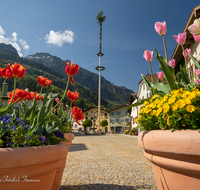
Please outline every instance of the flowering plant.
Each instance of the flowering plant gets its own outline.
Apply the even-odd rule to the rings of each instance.
[[[0,68],[0,76],[4,78],[4,83],[3,90],[0,102],[2,101],[4,91],[5,81],[13,76],[14,78],[14,90],[8,94],[9,99],[8,104],[4,106],[1,103],[0,114],[0,147],[17,147],[40,146],[44,145],[57,144],[62,141],[67,141],[64,137],[64,132],[70,132],[71,124],[73,120],[77,121],[84,119],[84,117],[81,109],[74,106],[72,109],[72,102],[76,100],[79,96],[79,93],[75,92],[75,93],[67,89],[71,80],[74,84],[73,75],[78,73],[79,67],[77,64],[74,65],[67,62],[65,70],[66,74],[68,75],[68,79],[65,91],[61,99],[57,98],[57,95],[53,97],[51,92],[49,94],[49,86],[51,85],[52,81],[47,78],[43,78],[43,76],[38,76],[38,82],[41,86],[41,93],[39,94],[36,92],[29,92],[25,90],[16,88],[16,82],[17,78],[21,78],[25,75],[26,68],[21,65],[16,63],[11,66],[8,63],[8,68]],[[62,102],[66,94],[71,101],[71,104],[67,111],[64,111],[64,107]],[[42,97],[42,91],[45,86],[47,93]],[[12,107],[18,102],[18,109]],[[25,101],[28,99],[30,101]],[[54,101],[56,103],[54,106]]]
[[[199,105],[200,101],[200,94],[199,87],[200,79],[199,81],[200,73],[200,64],[198,60],[191,55],[191,49],[184,49],[183,45],[185,44],[186,38],[186,32],[173,36],[177,42],[182,48],[185,61],[185,65],[176,65],[176,59],[168,61],[167,53],[166,44],[164,36],[166,33],[166,22],[163,23],[157,22],[155,24],[155,29],[159,35],[163,37],[164,46],[165,54],[165,58],[158,54],[158,52],[156,49],[156,57],[160,64],[159,69],[162,71],[157,73],[158,81],[153,81],[153,77],[152,73],[151,62],[153,59],[153,52],[148,50],[145,51],[143,55],[146,61],[150,63],[151,77],[151,81],[147,80],[141,73],[141,75],[148,88],[153,96],[146,99],[143,99],[134,104],[127,107],[127,109],[137,106],[142,105],[140,110],[139,117],[137,121],[145,130],[162,129],[178,130],[183,129],[199,129],[200,133],[200,123],[199,119],[200,113],[200,109]],[[193,35],[194,39],[198,42],[200,42],[200,19],[197,19],[188,29]],[[176,82],[176,78],[174,68],[179,66],[181,74],[181,80],[177,81]],[[193,66],[192,66],[186,62],[191,59],[197,68],[193,72]],[[189,76],[188,67],[190,70],[190,74]],[[194,81],[196,77],[196,81]],[[196,75],[195,77],[194,72]]]

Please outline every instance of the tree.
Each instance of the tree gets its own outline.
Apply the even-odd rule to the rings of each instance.
[[[108,121],[107,120],[103,120],[100,122],[100,126],[104,127],[108,126]]]
[[[92,120],[91,119],[87,119],[85,120],[84,120],[82,124],[84,127],[84,131],[86,131],[86,127],[88,127],[92,126]]]

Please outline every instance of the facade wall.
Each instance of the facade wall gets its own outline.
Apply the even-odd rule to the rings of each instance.
[[[92,121],[92,125],[89,129],[88,127],[88,130],[93,130],[90,128],[94,127],[97,128],[96,131],[98,130],[98,108],[94,107],[94,108],[89,109],[83,112],[85,120],[86,119],[91,119]],[[100,118],[101,122],[103,120],[107,120],[108,122],[107,130],[109,133],[110,129],[110,116],[109,112],[105,110],[101,110],[101,114]],[[103,131],[105,131],[105,127],[101,127],[100,125],[100,130]],[[85,128],[83,127],[82,127],[83,129]],[[95,117],[95,122],[94,120]]]
[[[127,106],[122,106],[124,107],[121,107],[110,112],[110,128],[113,129],[115,133],[123,133],[125,129],[129,127],[130,118],[131,117],[127,115],[127,111],[126,110]]]

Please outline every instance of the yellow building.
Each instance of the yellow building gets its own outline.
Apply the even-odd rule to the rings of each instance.
[[[92,107],[90,108],[89,108],[83,111],[84,117],[86,119],[91,119],[93,124],[92,125],[92,126],[88,128],[90,129],[86,129],[92,131],[92,128],[96,128],[95,131],[98,131],[98,107]],[[106,132],[106,133],[110,131],[110,114],[105,108],[101,108],[101,113],[100,118],[101,122],[102,120],[106,120],[108,121],[108,125],[109,126],[105,127],[100,126],[100,131],[102,131]]]

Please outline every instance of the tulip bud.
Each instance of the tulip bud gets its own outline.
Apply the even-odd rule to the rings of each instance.
[[[200,35],[193,35],[193,38],[196,40],[194,41],[200,42]]]
[[[189,30],[191,34],[198,35],[200,34],[200,18],[196,19],[195,19],[192,25],[189,26],[188,29]]]
[[[184,32],[186,33],[181,34],[183,33],[179,33],[178,36],[173,35],[175,36],[173,36],[176,40],[179,45],[181,45],[185,44],[186,38],[186,34],[188,33]]]
[[[196,69],[194,71],[197,76],[200,77],[200,70]]]
[[[152,61],[153,57],[153,51],[145,50],[145,51],[143,55],[143,56],[146,60],[148,62]]]
[[[160,36],[164,36],[165,35],[167,30],[166,29],[166,22],[165,21],[163,22],[156,22],[155,25],[155,29]]]
[[[183,54],[184,58],[186,54],[186,60],[187,59],[191,59],[190,58],[187,54],[184,53],[185,52],[191,55],[191,49],[189,48],[190,49],[186,48],[184,51]]]
[[[200,83],[200,80],[198,79],[196,79],[195,83],[198,84]]]
[[[162,70],[161,72],[157,72],[157,75],[160,80],[162,80],[164,76],[164,74]]]
[[[175,68],[175,59],[169,61],[169,66],[173,68]]]

